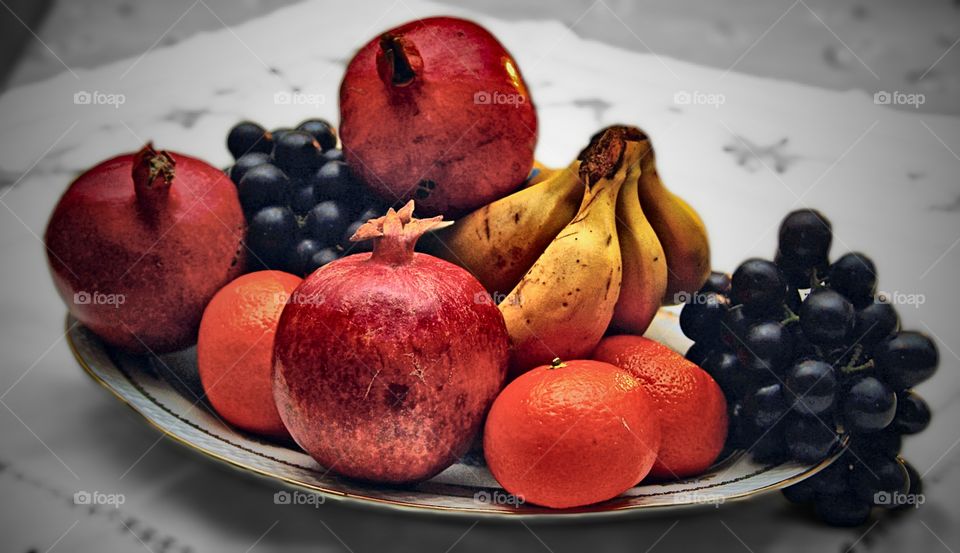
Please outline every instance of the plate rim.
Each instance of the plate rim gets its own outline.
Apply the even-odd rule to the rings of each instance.
[[[91,379],[109,392],[116,399],[135,413],[151,427],[180,446],[208,460],[216,461],[244,474],[253,475],[260,479],[279,483],[290,489],[305,490],[346,505],[368,509],[386,508],[392,511],[421,516],[436,514],[499,520],[546,521],[595,520],[601,518],[634,516],[644,513],[661,513],[682,509],[692,509],[715,506],[711,504],[701,503],[668,505],[646,504],[632,504],[616,505],[601,509],[602,503],[569,509],[553,509],[538,507],[539,511],[504,511],[485,508],[467,509],[461,507],[437,505],[426,505],[407,501],[369,496],[302,482],[258,468],[224,456],[201,445],[182,438],[164,427],[132,403],[99,376],[84,357],[74,339],[74,332],[81,327],[95,336],[105,350],[112,349],[68,312],[65,317],[64,325],[66,342],[74,359]],[[844,448],[842,443],[836,452],[799,474],[776,483],[724,497],[723,504],[741,501],[784,488],[810,478],[826,468],[836,460]]]

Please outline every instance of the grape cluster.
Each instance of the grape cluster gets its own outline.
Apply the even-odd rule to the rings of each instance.
[[[903,435],[920,433],[930,424],[930,408],[911,388],[929,378],[937,368],[938,352],[934,343],[922,333],[901,330],[895,307],[877,297],[876,265],[862,253],[849,253],[830,263],[831,223],[816,210],[806,209],[792,212],[781,223],[776,260],[746,259],[731,276],[713,272],[700,292],[682,308],[680,323],[683,332],[695,342],[686,356],[710,373],[725,393],[731,413],[727,449],[748,449],[757,461],[773,463],[793,459],[807,464],[822,460],[846,439],[847,447],[833,464],[813,477],[783,491],[792,502],[813,503],[820,518],[833,525],[859,525],[867,520],[874,506],[896,507],[921,493],[920,475],[899,457]]]
[[[300,123],[295,129],[281,128],[269,132],[256,123],[244,121],[231,128],[226,145],[236,161],[227,172],[236,186],[248,223],[246,243],[251,252],[254,269],[277,269],[304,276],[347,253],[356,253],[369,250],[369,242],[352,243],[348,240],[365,220],[384,215],[386,207],[383,201],[374,197],[354,177],[337,144],[336,130],[325,120],[312,119]]]

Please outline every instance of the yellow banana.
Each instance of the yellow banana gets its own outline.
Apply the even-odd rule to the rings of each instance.
[[[549,167],[534,159],[533,169],[536,173],[524,183],[524,188],[529,188],[546,180],[562,169],[560,169]]]
[[[667,287],[668,277],[666,257],[657,235],[641,208],[638,193],[641,165],[637,162],[628,168],[625,182],[620,191],[617,202],[617,230],[620,246],[623,271],[621,290],[614,312],[610,327],[611,331],[639,335],[644,333],[658,311]],[[641,159],[650,149],[649,140],[645,140],[640,143]]]
[[[688,296],[697,292],[710,274],[710,249],[706,229],[699,215],[682,199],[669,191],[663,184],[657,172],[653,147],[641,161],[641,173],[639,181],[639,196],[642,209],[659,239],[666,257],[668,277],[663,303],[670,305],[679,303],[684,295]]]
[[[595,139],[581,155],[580,176],[587,188],[577,214],[556,236],[526,274],[500,305],[512,341],[511,375],[516,376],[536,366],[548,363],[554,358],[571,359],[586,357],[601,339],[610,322],[620,291],[622,271],[619,243],[616,230],[616,199],[629,167],[639,156],[639,144],[629,140],[625,127],[612,127]]]
[[[554,170],[549,178],[485,206],[455,222],[452,226],[425,236],[423,241],[428,252],[463,267],[472,273],[495,299],[500,299],[515,286],[543,252],[551,241],[575,215],[583,195],[583,188],[578,175],[580,162],[576,160],[566,168]]]

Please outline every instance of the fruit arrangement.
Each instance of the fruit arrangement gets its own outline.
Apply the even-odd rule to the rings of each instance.
[[[197,371],[206,402],[225,423],[266,439],[295,444],[325,468],[347,478],[395,486],[429,480],[478,446],[492,474],[508,493],[536,505],[563,510],[610,500],[643,481],[667,482],[701,477],[727,452],[745,449],[763,463],[793,459],[813,465],[845,446],[840,459],[819,475],[785,490],[792,501],[813,501],[827,522],[854,525],[866,519],[876,494],[918,492],[920,480],[899,457],[900,435],[920,432],[930,420],[929,407],[909,389],[932,375],[938,360],[934,343],[919,333],[901,332],[894,308],[874,301],[877,273],[868,257],[853,253],[829,263],[830,224],[815,210],[796,211],[784,221],[776,261],[748,259],[731,276],[712,272],[705,224],[691,206],[663,185],[650,136],[634,126],[614,125],[598,131],[566,168],[548,168],[536,162],[537,113],[516,61],[489,31],[467,20],[439,17],[415,21],[384,32],[364,45],[349,63],[340,90],[340,134],[324,118],[272,130],[246,120],[230,129],[225,143],[235,162],[225,172],[184,154],[145,148],[98,164],[71,184],[52,215],[46,234],[52,277],[71,314],[115,349],[154,356],[196,345]],[[685,356],[643,335],[662,306],[684,303],[679,326],[695,343]],[[90,294],[115,294],[123,302],[80,301]]]
[[[730,404],[730,449],[748,448],[756,458],[774,463],[788,458],[815,463],[844,441],[847,447],[841,457],[823,472],[783,491],[790,501],[814,504],[820,519],[835,525],[860,525],[869,518],[873,506],[895,508],[921,492],[921,476],[901,457],[902,436],[922,432],[932,419],[929,407],[911,388],[933,376],[939,360],[934,341],[919,332],[901,330],[896,309],[877,295],[877,273],[873,260],[861,253],[848,253],[829,263],[833,225],[817,210],[805,209],[792,212],[781,223],[776,260],[748,259],[731,276],[714,272],[704,287],[682,310],[680,321],[683,332],[695,342],[686,357],[703,366],[718,382]]]

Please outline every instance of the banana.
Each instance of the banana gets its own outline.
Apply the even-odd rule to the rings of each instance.
[[[495,299],[500,299],[516,285],[553,239],[574,216],[583,196],[583,188],[578,175],[580,160],[575,160],[567,168],[553,170],[549,178],[485,206],[455,222],[451,227],[426,235],[423,241],[427,252],[463,267],[472,273]]]
[[[580,178],[587,188],[577,214],[556,236],[526,274],[500,305],[512,343],[510,375],[514,377],[538,365],[546,364],[555,358],[574,359],[588,355],[602,337],[610,322],[620,291],[622,271],[615,212],[617,196],[626,176],[628,166],[635,163],[640,154],[637,142],[629,141],[629,128],[612,127],[596,138],[581,155]]]
[[[524,188],[529,188],[546,180],[562,169],[560,169],[549,167],[534,159],[534,163],[533,170],[537,172],[524,183]]]
[[[658,311],[667,287],[668,277],[666,257],[657,235],[641,208],[638,193],[641,165],[637,162],[628,168],[625,182],[620,191],[617,201],[617,230],[620,246],[623,272],[621,290],[614,312],[610,327],[612,331],[638,335],[643,334]],[[648,139],[640,143],[641,158],[649,152],[650,146]]]
[[[641,161],[641,173],[639,181],[639,198],[643,211],[657,235],[666,257],[668,277],[663,303],[669,305],[680,303],[684,295],[689,296],[697,292],[710,274],[710,249],[706,229],[700,217],[692,207],[665,187],[657,172],[653,147]]]

